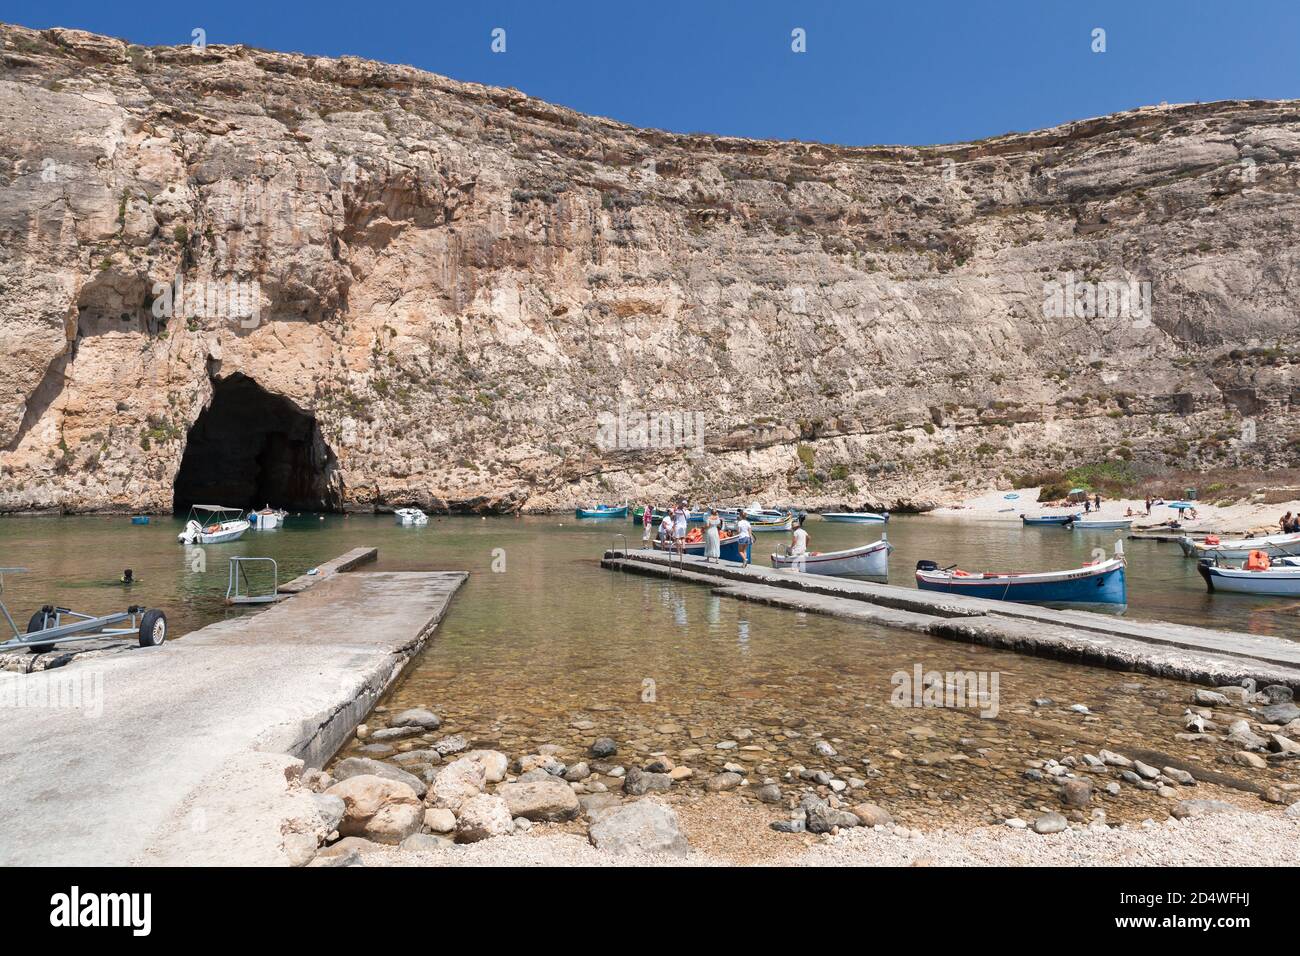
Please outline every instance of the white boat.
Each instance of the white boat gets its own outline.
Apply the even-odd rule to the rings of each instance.
[[[263,509],[256,511],[249,512],[247,517],[253,527],[260,530],[269,530],[283,526],[284,520],[287,516],[287,512],[282,509],[273,509],[268,506]]]
[[[1133,522],[1132,518],[1120,519],[1099,519],[1077,518],[1070,524],[1074,529],[1082,531],[1131,529]]]
[[[1281,558],[1265,569],[1258,570],[1219,565],[1208,559],[1201,561],[1197,569],[1205,581],[1210,592],[1218,591],[1277,596],[1300,597],[1300,558]]]
[[[827,575],[864,575],[883,577],[888,575],[888,556],[893,549],[887,540],[883,538],[878,541],[864,546],[832,552],[810,552],[800,555],[771,554],[772,566],[779,570],[792,570],[797,572]]]
[[[202,545],[223,543],[239,539],[252,525],[243,515],[242,509],[211,505],[196,504],[191,507],[188,520],[183,531],[178,534],[178,542],[189,545]]]
[[[1272,557],[1300,556],[1300,533],[1270,535],[1253,538],[1219,540],[1217,536],[1209,535],[1202,542],[1187,536],[1180,537],[1179,543],[1187,557],[1245,560],[1253,550],[1262,551]]]
[[[394,513],[396,521],[399,525],[410,526],[421,526],[427,524],[428,520],[428,516],[420,509],[412,507],[396,509]]]
[[[819,514],[824,521],[842,523],[883,523],[888,521],[889,517],[887,513],[857,512],[838,513],[832,512],[824,512]]]

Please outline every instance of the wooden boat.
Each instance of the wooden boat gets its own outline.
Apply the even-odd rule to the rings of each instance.
[[[1074,530],[1085,531],[1130,529],[1134,520],[1130,518],[1122,519],[1099,519],[1079,518],[1069,523]]]
[[[888,521],[890,516],[886,513],[856,512],[839,513],[833,512],[824,512],[819,515],[824,520],[829,522],[862,524],[869,523],[883,523]]]
[[[1126,605],[1125,561],[1121,556],[1070,570],[1039,572],[968,572],[955,568],[940,569],[933,561],[921,561],[917,563],[916,577],[918,589],[1024,603],[1084,605],[1091,604]]]
[[[721,559],[734,562],[742,562],[742,557],[740,551],[740,535],[734,534],[720,534],[720,551],[719,555]],[[705,540],[702,532],[698,537],[689,534],[683,548],[683,553],[690,555],[703,557],[705,550]],[[673,553],[677,551],[676,543],[670,541],[654,540],[653,547],[657,550]]]
[[[422,526],[428,524],[428,516],[421,509],[412,507],[397,509],[394,513],[396,521],[399,525],[408,526]]]
[[[256,511],[249,512],[248,517],[253,527],[260,530],[270,530],[282,526],[287,515],[286,511],[282,509],[273,509],[268,506],[263,509]]]
[[[1249,538],[1220,540],[1217,536],[1209,535],[1202,542],[1187,536],[1180,537],[1179,543],[1185,555],[1199,559],[1204,558],[1246,560],[1251,551],[1261,551],[1273,557],[1300,556],[1300,533],[1290,533]]]
[[[178,542],[188,545],[199,544],[203,545],[225,543],[239,539],[251,526],[249,521],[244,518],[242,509],[219,506],[195,504],[191,507],[188,520],[183,531],[178,534]]]
[[[634,519],[639,521],[643,519],[645,510],[644,506],[638,506],[631,511],[631,514]],[[654,507],[651,511],[652,518],[661,518],[666,517],[667,513],[666,509]]]
[[[802,573],[830,575],[861,575],[884,577],[888,575],[888,555],[893,549],[887,540],[883,538],[878,541],[858,547],[831,552],[808,552],[802,555],[771,554],[772,566],[779,570],[791,570]]]
[[[619,506],[606,505],[602,504],[590,509],[575,508],[575,517],[580,518],[627,518],[629,509],[627,505]]]
[[[1200,560],[1197,569],[1205,581],[1210,592],[1230,592],[1274,596],[1300,597],[1300,558],[1282,558],[1275,562],[1257,561],[1257,567],[1234,567],[1216,564],[1213,559]]]
[[[756,533],[761,532],[790,532],[793,527],[793,515],[787,515],[781,520],[758,520],[750,519],[751,530]]]
[[[1065,525],[1073,521],[1078,519],[1081,513],[1074,513],[1059,515],[1050,515],[1028,516],[1022,513],[1020,516],[1025,526],[1036,525]]]

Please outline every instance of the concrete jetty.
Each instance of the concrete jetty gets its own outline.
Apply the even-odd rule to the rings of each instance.
[[[0,693],[6,725],[0,756],[5,782],[0,795],[0,865],[242,864],[271,865],[303,862],[315,849],[319,822],[310,793],[292,782],[305,766],[321,766],[338,749],[433,632],[466,575],[461,572],[366,572],[327,574],[308,589],[254,614],[213,624],[157,648],[70,663],[52,670],[26,674],[0,673]]]
[[[722,596],[916,631],[938,637],[1127,671],[1134,671],[1210,685],[1237,684],[1248,678],[1260,684],[1285,684],[1300,693],[1300,643],[1276,637],[1143,620],[1087,611],[1063,610],[925,591],[907,587],[728,563],[711,564],[689,555],[682,559],[654,550],[606,551],[601,563],[606,569],[667,577],[705,586]]]

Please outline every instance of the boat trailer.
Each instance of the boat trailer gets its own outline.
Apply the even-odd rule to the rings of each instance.
[[[45,653],[59,644],[113,637],[136,636],[141,647],[158,646],[165,641],[167,628],[165,614],[160,610],[131,605],[125,611],[104,615],[92,615],[53,605],[46,605],[31,616],[26,633],[20,632],[4,602],[0,599],[0,611],[13,633],[12,638],[0,643],[0,651],[26,647],[37,653]],[[26,572],[26,568],[0,568],[0,596],[3,592],[3,574]],[[130,621],[127,627],[118,626]]]

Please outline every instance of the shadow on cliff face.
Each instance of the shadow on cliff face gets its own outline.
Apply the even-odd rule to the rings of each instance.
[[[267,504],[292,510],[334,511],[340,506],[341,494],[335,455],[323,439],[315,419],[285,397],[265,391],[252,378],[236,373],[215,382],[212,400],[188,432],[185,451],[174,485],[173,503],[176,513],[185,513],[194,502],[252,509]]]

